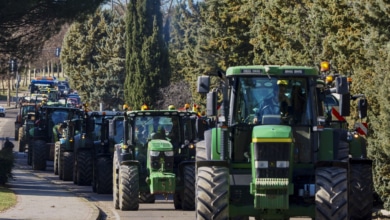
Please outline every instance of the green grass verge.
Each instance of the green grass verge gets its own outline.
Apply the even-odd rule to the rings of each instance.
[[[0,212],[1,212],[10,208],[16,205],[17,201],[16,195],[15,195],[13,191],[3,186],[0,186]]]

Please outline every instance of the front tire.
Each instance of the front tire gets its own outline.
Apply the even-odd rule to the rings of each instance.
[[[96,174],[97,172],[96,183],[96,193],[101,194],[111,194],[113,191],[113,178],[113,171],[111,168],[112,161],[110,158],[106,157],[99,157],[97,160],[97,169]]]
[[[336,219],[334,220],[348,219],[348,186],[347,169],[339,167],[320,167],[316,169],[316,191],[315,200],[316,206],[315,210],[316,218],[314,219]]]
[[[32,140],[31,147],[33,148],[32,155],[32,166],[33,170],[46,170],[46,159],[47,153],[46,142],[42,140],[34,140],[33,142]]]
[[[199,220],[222,219],[229,219],[229,181],[228,183],[229,175],[228,168],[222,167],[213,166],[211,167],[202,167],[198,168],[198,172],[196,184],[196,219]]]
[[[26,138],[24,134],[24,127],[22,127],[24,126],[20,127],[18,133],[19,131],[19,136],[18,134],[19,140],[18,139],[19,146],[19,152],[25,152],[26,146]]]
[[[150,192],[141,192],[139,196],[139,202],[142,203],[155,203],[155,196],[154,194],[150,194]]]
[[[181,196],[182,204],[181,206],[183,210],[195,210],[195,166],[193,165],[188,165],[184,167],[184,189]]]
[[[133,166],[121,165],[119,171],[119,206],[120,210],[124,211],[125,210],[138,210],[139,208],[139,202],[138,198],[139,192],[139,177],[138,168],[137,166]]]
[[[62,171],[63,179],[61,180],[68,181],[72,181],[73,177],[73,172],[74,166],[73,168],[74,160],[74,153],[72,152],[63,152],[63,158],[62,156],[63,161],[62,165]]]
[[[89,150],[82,150],[77,153],[77,166],[75,167],[76,171],[77,184],[80,186],[86,186],[91,185],[92,179],[92,158],[91,151]]]
[[[59,156],[60,146],[60,142],[56,142],[55,145],[54,159],[53,168],[54,174],[57,175],[59,174],[58,170],[59,164]]]

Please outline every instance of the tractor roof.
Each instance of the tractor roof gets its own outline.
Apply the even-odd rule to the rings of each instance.
[[[265,76],[270,75],[291,76],[291,75],[296,76],[319,76],[319,72],[318,72],[317,68],[305,66],[278,65],[252,65],[250,66],[239,66],[229,67],[226,72],[227,77],[228,76],[237,75],[249,75],[256,76],[263,75]]]

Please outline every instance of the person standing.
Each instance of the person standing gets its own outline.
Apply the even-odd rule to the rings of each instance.
[[[6,151],[12,153],[14,146],[14,145],[11,141],[10,142],[8,137],[7,136],[5,139],[4,145],[3,143],[2,151]]]

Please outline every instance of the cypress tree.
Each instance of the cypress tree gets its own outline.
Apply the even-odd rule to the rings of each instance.
[[[152,107],[157,100],[158,89],[168,83],[170,78],[168,54],[167,48],[164,42],[162,24],[162,15],[160,9],[160,0],[132,0],[128,5],[128,10],[126,20],[126,34],[127,38],[126,53],[126,76],[124,88],[125,92],[125,100],[127,104],[135,109],[139,109],[142,104],[146,104]]]

